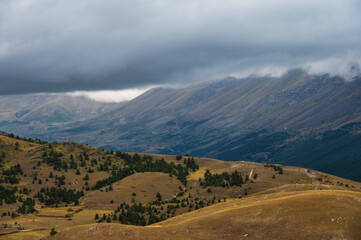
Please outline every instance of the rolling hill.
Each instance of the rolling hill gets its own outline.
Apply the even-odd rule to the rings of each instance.
[[[85,225],[69,228],[48,239],[145,239],[149,240],[156,239],[259,239],[359,239],[361,232],[359,225],[361,221],[360,193],[327,190],[316,193],[312,191],[307,191],[256,196],[247,199],[235,200],[218,204],[173,218],[149,227],[142,227],[126,226],[118,224],[95,224]]]
[[[360,233],[361,183],[305,168],[247,162],[235,162],[196,157],[129,153],[108,151],[72,142],[56,143],[48,143],[35,139],[22,139],[11,135],[0,135],[1,174],[0,179],[0,239],[3,235],[7,239],[39,239],[49,236],[51,229],[58,233],[52,236],[56,239],[109,239],[123,237],[127,239],[199,239],[214,238],[233,239],[237,236],[252,239],[261,239],[268,235],[272,239],[281,239],[285,236],[296,239],[357,239]],[[281,232],[279,225],[284,226]]]

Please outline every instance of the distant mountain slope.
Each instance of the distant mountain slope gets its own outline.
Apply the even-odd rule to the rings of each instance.
[[[15,133],[24,136],[31,136],[34,134],[45,133],[48,131],[61,128],[66,124],[91,118],[116,108],[120,104],[97,102],[84,97],[74,97],[63,94],[41,94],[37,95],[27,95],[5,96],[0,96],[0,130]]]
[[[252,77],[245,79],[229,79],[219,82],[203,84],[182,89],[152,89],[126,104],[118,110],[91,120],[70,125],[66,130],[54,132],[50,135],[52,139],[72,139],[97,145],[130,150],[138,150],[154,152],[190,152],[199,151],[220,141],[228,143],[230,139],[241,136],[247,133],[264,129],[275,131],[285,130],[290,131],[324,129],[328,130],[350,122],[361,121],[361,79],[348,83],[337,77],[309,75],[300,70],[294,70],[280,78],[262,77]],[[206,151],[213,156],[216,152]]]

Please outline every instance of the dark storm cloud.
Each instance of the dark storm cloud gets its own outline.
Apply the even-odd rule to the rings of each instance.
[[[0,94],[9,94],[39,92],[66,92],[80,90],[122,89],[159,84],[188,84],[192,82],[242,72],[297,66],[305,66],[309,63],[315,63],[316,69],[324,70],[340,61],[350,60],[359,62],[359,55],[361,39],[361,7],[359,1],[345,0],[305,0],[301,1],[277,0],[222,1],[216,0],[185,0],[181,1],[165,0],[94,1],[90,0],[69,1],[65,0],[0,0]]]

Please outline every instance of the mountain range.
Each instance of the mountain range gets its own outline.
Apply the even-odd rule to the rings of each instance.
[[[85,97],[76,97],[65,94],[31,94],[29,95],[20,95],[0,96],[0,129],[3,131],[15,133],[24,136],[32,136],[32,135],[45,133],[54,130],[63,128],[68,124],[73,122],[80,121],[94,117],[111,110],[119,106],[119,104],[98,102]]]
[[[84,112],[95,112],[90,116],[75,118],[60,124],[45,121],[45,130],[28,132],[17,129],[19,125],[17,122],[6,125],[0,123],[3,130],[44,139],[50,141],[76,141],[107,149],[135,152],[142,152],[166,154],[188,154],[196,156],[211,157],[226,160],[240,160],[260,162],[273,162],[316,169],[356,180],[361,180],[361,175],[357,169],[361,169],[361,153],[358,149],[361,144],[361,77],[354,77],[353,81],[346,81],[338,76],[310,74],[301,69],[293,69],[280,77],[264,76],[252,76],[242,79],[230,77],[221,81],[209,82],[178,89],[164,88],[155,88],[122,105],[98,104],[93,103],[83,108]],[[93,106],[92,111],[89,111],[89,106]],[[22,123],[28,128],[29,123]]]

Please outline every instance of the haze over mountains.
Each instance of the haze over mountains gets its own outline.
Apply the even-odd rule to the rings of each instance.
[[[351,81],[346,81],[340,77],[328,75],[313,75],[299,69],[289,71],[281,77],[266,77],[252,76],[242,79],[230,78],[220,81],[195,85],[180,89],[157,88],[150,90],[121,106],[116,104],[102,104],[83,98],[72,98],[68,97],[27,106],[28,110],[17,110],[15,121],[11,122],[2,120],[1,125],[3,130],[26,136],[38,137],[50,141],[75,141],[113,150],[170,154],[182,154],[187,153],[197,156],[212,157],[228,160],[241,160],[263,162],[274,162],[313,168],[360,181],[361,176],[354,167],[361,165],[359,160],[361,153],[357,150],[361,139],[359,133],[361,118],[361,79],[358,75]],[[38,114],[48,106],[52,109],[44,115]]]
[[[65,125],[76,121],[80,121],[94,117],[111,110],[119,106],[119,104],[98,102],[84,97],[75,97],[65,94],[34,94],[30,95],[22,95],[0,96],[0,130],[8,132],[12,132],[29,137],[36,134],[41,134],[55,129],[64,128]]]

